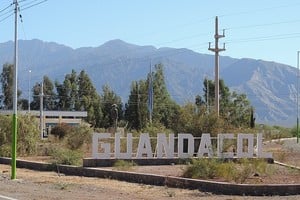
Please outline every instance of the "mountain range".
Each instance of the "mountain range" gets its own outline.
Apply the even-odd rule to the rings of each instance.
[[[127,101],[132,81],[146,79],[147,74],[150,70],[150,65],[161,63],[164,65],[165,78],[168,90],[172,98],[181,105],[188,102],[193,102],[197,94],[203,95],[203,81],[206,76],[209,79],[214,79],[214,55],[202,54],[188,49],[164,48],[156,48],[153,46],[141,46],[127,43],[120,40],[111,40],[97,47],[86,47],[74,49],[64,45],[51,42],[46,42],[36,39],[32,40],[19,40],[19,66],[18,70],[19,74],[18,78],[19,86],[23,93],[24,98],[28,97],[28,89],[31,81],[31,85],[41,81],[45,74],[53,80],[63,81],[65,75],[71,72],[73,68],[78,74],[81,70],[85,70],[93,82],[99,93],[101,93],[103,85],[108,84],[118,95],[122,97],[124,103]],[[244,58],[240,59],[228,57],[220,56],[220,76],[231,90],[246,94],[255,109],[256,122],[259,123],[273,125],[292,126],[296,124],[297,110],[296,104],[297,98],[297,69],[291,66],[274,62]],[[10,41],[4,43],[0,43],[0,64],[9,63],[13,63],[13,55],[14,43]]]

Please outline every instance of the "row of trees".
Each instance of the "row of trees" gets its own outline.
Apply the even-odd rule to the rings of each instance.
[[[235,92],[231,92],[222,79],[220,82],[220,117],[217,117],[211,108],[214,101],[214,82],[210,80],[204,80],[203,86],[204,96],[197,95],[194,102],[189,103],[183,106],[178,105],[169,95],[164,78],[163,64],[157,64],[154,71],[148,74],[146,79],[132,82],[128,99],[124,106],[119,96],[107,85],[103,86],[101,95],[98,94],[91,80],[83,69],[79,74],[74,70],[65,76],[65,80],[61,83],[57,81],[53,82],[49,77],[43,76],[43,84],[37,83],[33,86],[32,91],[33,99],[30,103],[31,108],[36,110],[40,109],[40,101],[41,87],[43,86],[44,110],[84,111],[88,112],[87,122],[94,127],[109,128],[113,123],[111,116],[111,105],[116,104],[119,110],[118,115],[119,122],[130,129],[141,130],[149,125],[149,87],[153,86],[153,109],[152,124],[163,126],[174,131],[189,132],[196,134],[200,134],[203,132],[212,132],[217,128],[247,127],[250,126],[251,116],[253,109],[245,94],[238,94]],[[0,79],[2,86],[2,94],[0,97],[2,109],[12,109],[12,103],[13,65],[4,64]],[[23,99],[19,100],[19,109],[28,109],[28,100]],[[21,96],[21,91],[18,91],[18,95]]]

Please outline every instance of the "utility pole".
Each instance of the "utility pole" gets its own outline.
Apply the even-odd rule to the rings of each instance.
[[[16,179],[16,163],[17,145],[17,128],[18,130],[17,123],[17,78],[18,72],[17,74],[18,68],[18,43],[17,38],[18,28],[17,30],[18,24],[18,1],[16,0],[14,0],[15,8],[15,33],[14,40],[15,38],[14,55],[14,68],[13,93],[13,119],[12,136],[12,140],[11,165],[11,179]]]
[[[206,94],[206,98],[207,108],[207,112],[209,115],[209,85],[208,76],[205,77],[206,81],[206,89],[207,87],[206,91],[207,89]]]
[[[29,74],[28,89],[28,112],[29,114],[31,109],[30,106],[30,100],[31,102],[30,97],[31,93],[30,95],[31,88],[30,90],[31,82],[31,70],[29,70]]]
[[[215,22],[215,36],[214,34],[215,42],[215,48],[211,48],[211,43],[209,43],[209,47],[208,50],[215,52],[215,110],[217,114],[218,117],[219,115],[219,78],[219,52],[224,51],[225,51],[225,43],[223,44],[223,48],[219,48],[218,42],[219,44],[219,38],[221,38],[225,37],[225,32],[223,29],[223,34],[221,35],[218,34],[218,18],[216,15]]]
[[[149,121],[151,125],[152,123],[153,107],[153,85],[152,70],[152,65],[150,61],[150,71],[148,91],[148,105],[149,117]]]
[[[297,51],[297,143],[299,143],[299,57],[300,51]]]
[[[40,133],[41,139],[43,139],[44,133],[44,120],[43,105],[43,99],[44,95],[43,88],[43,80],[42,80],[40,92]]]
[[[137,102],[136,106],[138,107],[136,107],[137,113],[137,126],[139,130],[141,127],[141,122],[140,107],[140,102],[139,87],[138,82],[136,82],[136,88]]]

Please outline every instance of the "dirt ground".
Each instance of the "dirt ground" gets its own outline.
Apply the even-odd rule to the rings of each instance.
[[[26,200],[39,199],[51,200],[64,199],[120,199],[124,200],[141,199],[145,200],[176,199],[187,199],[192,200],[196,199],[219,200],[237,200],[241,199],[268,200],[277,200],[282,199],[293,200],[300,199],[300,195],[294,196],[275,196],[269,197],[237,196],[215,195],[210,193],[202,192],[198,190],[190,190],[147,185],[130,183],[108,179],[67,176],[53,172],[39,172],[26,169],[17,169],[17,180],[10,180],[10,166],[6,165],[0,165],[0,199],[10,199],[3,196],[7,196],[11,199],[22,199]],[[274,152],[274,158],[286,163],[300,166],[300,151],[299,144],[293,144],[296,142],[288,142],[277,141],[265,144],[265,148]],[[273,171],[271,176],[249,178],[249,182],[265,184],[284,183],[291,183],[300,184],[300,174],[299,170],[294,170],[276,165],[272,166]],[[140,172],[155,174],[161,174],[171,176],[180,176],[185,166],[178,165],[170,166],[137,166],[129,170]]]
[[[92,178],[59,175],[54,172],[40,172],[24,169],[17,169],[17,180],[10,180],[10,167],[6,165],[0,165],[1,172],[0,175],[0,196],[7,196],[11,198],[28,200],[39,199],[47,200],[70,199],[70,200],[93,199],[118,200],[116,199],[129,200],[135,199],[144,200],[149,200],[182,199],[197,200],[201,199],[210,200],[237,200],[241,199],[266,200],[277,200],[282,199],[293,200],[300,199],[300,195],[296,196],[289,196],[281,197],[277,196],[269,197],[249,197],[217,195],[196,190],[190,190],[164,187],[130,183],[108,179]]]

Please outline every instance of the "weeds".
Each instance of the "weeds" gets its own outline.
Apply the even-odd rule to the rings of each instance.
[[[56,183],[55,185],[55,189],[56,188],[60,190],[67,190],[70,186],[70,184],[66,183],[58,182],[60,183]]]
[[[286,161],[286,157],[288,156],[287,152],[281,151],[277,153],[274,153],[274,155],[275,159],[279,161],[279,162],[283,162]]]
[[[267,165],[266,161],[260,159],[256,160],[241,159],[240,161],[235,163],[230,161],[228,162],[222,162],[216,159],[201,159],[197,160],[193,160],[191,164],[187,168],[184,173],[183,177],[194,178],[199,178],[208,179],[219,178],[224,179],[227,181],[233,181],[237,183],[243,183],[250,177],[255,174],[266,174],[268,165]]]
[[[50,153],[49,153],[53,160],[53,163],[58,164],[74,165],[79,166],[82,164],[82,152],[78,151],[61,148],[55,148],[50,151]]]
[[[138,166],[137,165],[135,162],[131,161],[132,162],[128,161],[122,160],[118,160],[114,163],[113,167],[117,169],[118,170],[127,171],[131,170],[134,166]]]
[[[184,177],[195,178],[213,178],[217,176],[217,160],[215,159],[198,159],[200,160],[193,159],[191,163],[187,168],[183,175]]]

